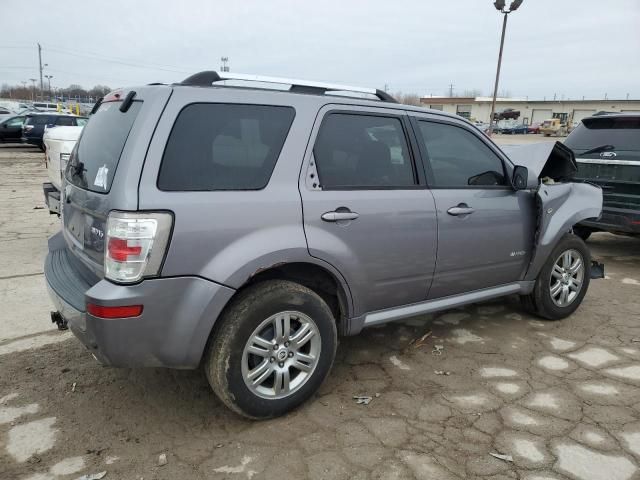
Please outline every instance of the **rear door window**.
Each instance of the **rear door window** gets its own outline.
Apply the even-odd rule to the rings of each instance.
[[[159,189],[169,191],[257,190],[265,187],[268,183],[296,112],[290,107],[258,105],[197,103],[186,106],[179,114],[169,136],[162,161],[157,184]]]
[[[75,119],[72,117],[59,117],[56,122],[57,127],[58,126],[74,126],[75,124]]]
[[[323,189],[351,189],[402,188],[417,185],[414,168],[402,123],[398,117],[344,113],[330,113],[323,120],[314,148],[314,156],[316,160],[320,184]]]
[[[103,103],[93,115],[87,124],[77,145],[75,154],[68,166],[66,172],[66,177],[69,182],[81,188],[104,194],[110,190],[118,163],[130,131],[142,105],[141,101],[134,101],[130,108],[125,112],[121,112],[119,108],[122,102],[111,102]]]

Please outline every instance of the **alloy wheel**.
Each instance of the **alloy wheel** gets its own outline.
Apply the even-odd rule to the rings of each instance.
[[[572,303],[578,296],[582,287],[585,270],[584,260],[582,255],[576,249],[571,249],[563,252],[556,260],[552,268],[549,286],[551,299],[557,307],[566,307]]]
[[[321,349],[321,339],[317,324],[308,316],[298,311],[284,311],[271,316],[263,321],[253,332],[244,347],[242,359],[242,376],[247,387],[257,396],[268,399],[277,399],[287,397],[297,391],[309,380],[317,365]]]

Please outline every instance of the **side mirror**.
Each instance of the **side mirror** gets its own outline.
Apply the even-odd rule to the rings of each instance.
[[[528,171],[527,167],[521,166],[515,166],[512,179],[512,184],[515,190],[523,190],[527,188],[528,180]]]

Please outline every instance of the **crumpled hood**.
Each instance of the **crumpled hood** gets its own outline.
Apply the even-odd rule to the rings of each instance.
[[[572,178],[577,171],[577,165],[573,151],[559,142],[540,142],[540,143],[512,146],[503,146],[502,149],[514,164],[527,167],[530,177],[541,179],[545,177],[549,177],[556,181],[559,181]]]

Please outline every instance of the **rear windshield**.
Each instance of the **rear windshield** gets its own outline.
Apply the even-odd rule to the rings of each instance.
[[[143,102],[135,101],[125,113],[118,110],[122,102],[113,102],[103,103],[86,124],[71,161],[68,165],[66,172],[66,177],[69,182],[81,188],[100,193],[109,192],[120,157],[130,131]]]
[[[28,117],[25,123],[27,125],[45,125],[49,123],[50,123],[50,119],[52,118],[46,115],[36,115],[38,116],[34,116]]]
[[[263,189],[269,180],[296,112],[291,107],[233,104],[192,104],[185,107],[179,115],[170,134],[163,157],[158,179],[158,187],[162,190],[173,191],[252,190]]]
[[[585,119],[580,125],[575,128],[565,141],[564,144],[578,153],[604,145],[613,145],[615,151],[640,151],[640,117],[603,117]]]

